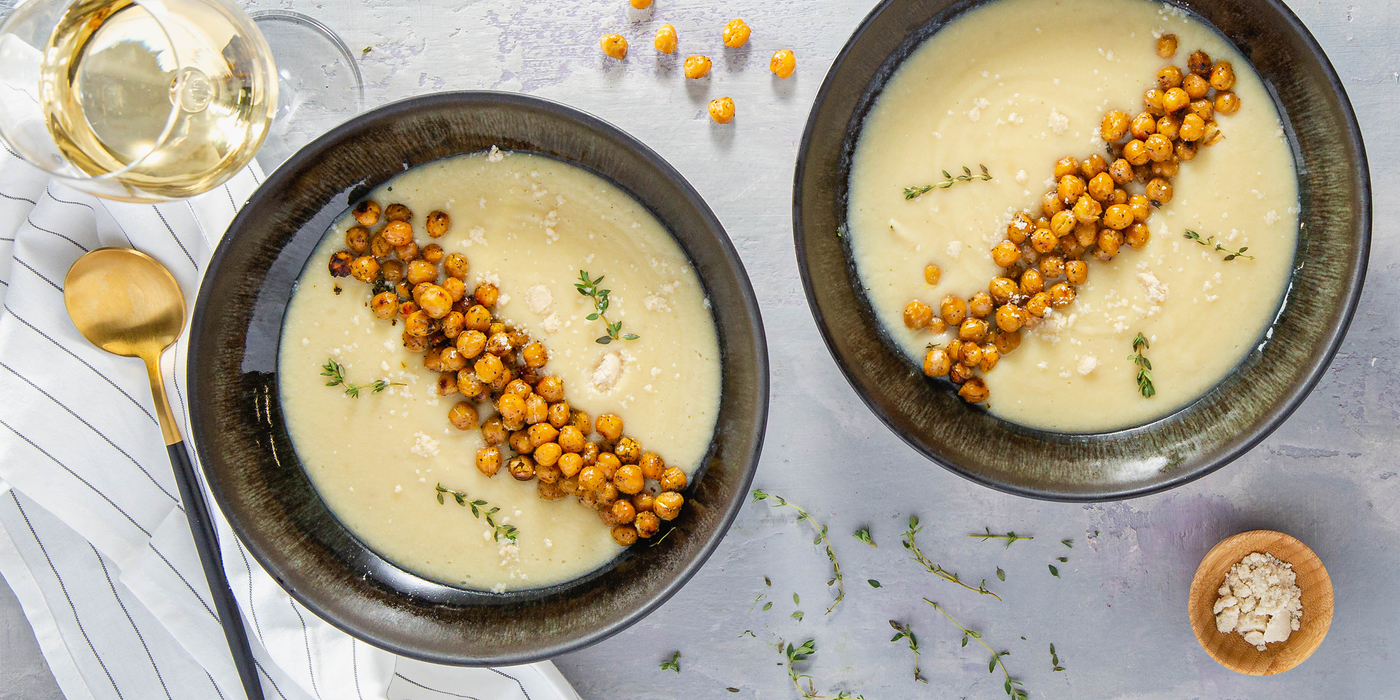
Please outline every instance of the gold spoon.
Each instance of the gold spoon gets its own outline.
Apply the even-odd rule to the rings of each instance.
[[[263,700],[261,685],[257,678],[245,628],[222,567],[211,515],[172,413],[163,383],[159,362],[164,351],[176,342],[184,326],[185,304],[181,290],[170,272],[152,257],[133,249],[101,248],[81,256],[68,271],[64,287],[64,301],[69,315],[79,332],[97,347],[119,356],[140,358],[146,365],[159,422],[194,539],[224,633],[249,700]]]

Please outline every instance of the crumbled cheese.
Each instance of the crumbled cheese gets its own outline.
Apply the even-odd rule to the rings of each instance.
[[[601,356],[591,375],[591,382],[596,390],[603,392],[611,390],[616,384],[622,375],[624,364],[622,355],[618,352],[608,352]]]
[[[1282,218],[1277,214],[1276,210],[1271,210],[1265,214],[1265,223],[1271,226],[1278,222]]]
[[[1037,364],[1037,368],[1043,371],[1048,368],[1048,362],[1042,360]]]
[[[301,343],[303,347],[307,347],[310,343],[310,339],[306,337],[301,338]]]
[[[1021,185],[1025,185],[1028,180],[1028,173],[1023,169],[1017,172],[1014,179],[1017,184]]]
[[[557,314],[552,313],[541,321],[541,327],[546,333],[551,334],[558,332],[562,328],[563,324]]]
[[[1062,134],[1069,128],[1069,118],[1065,115],[1061,113],[1056,109],[1052,108],[1048,122],[1050,129],[1057,135]]]
[[[478,245],[486,246],[487,242],[485,236],[485,229],[479,226],[475,226],[470,229],[467,236],[462,242],[466,247],[470,247],[475,244]]]
[[[1218,631],[1222,633],[1237,632],[1260,651],[1266,651],[1266,643],[1287,641],[1292,631],[1299,630],[1302,611],[1301,592],[1290,564],[1281,561],[1269,554],[1255,552],[1247,555],[1232,567],[1218,590],[1218,598],[1213,607]]]
[[[414,434],[415,439],[415,443],[409,450],[420,457],[432,457],[438,455],[439,451],[439,441],[420,431]]]
[[[501,162],[504,158],[504,154],[496,145],[492,145],[487,156],[487,161],[494,163]]]
[[[961,241],[956,240],[948,242],[946,249],[946,254],[954,259],[958,258],[962,250],[963,245]]]
[[[545,285],[537,284],[526,290],[526,301],[527,305],[531,311],[537,314],[542,314],[549,308],[553,301],[551,292]]]
[[[507,590],[506,583],[497,583],[492,587],[491,591],[494,593],[503,593]]]
[[[1071,371],[1067,368],[1063,368],[1059,374],[1059,378],[1067,379],[1071,377]]]
[[[401,493],[402,489],[401,485],[396,484],[395,488],[394,489],[394,493]]]
[[[1093,353],[1082,356],[1078,361],[1077,368],[1079,375],[1086,376],[1093,372],[1099,365],[1099,360]]]
[[[663,285],[655,292],[650,294],[642,300],[644,307],[650,311],[665,313],[672,311],[667,296],[675,291],[680,285],[680,281],[674,281]]]
[[[1169,291],[1169,285],[1161,281],[1150,271],[1142,271],[1137,273],[1137,280],[1144,290],[1147,300],[1156,304],[1163,303],[1168,297]]]

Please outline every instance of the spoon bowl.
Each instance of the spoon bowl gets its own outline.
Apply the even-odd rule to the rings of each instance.
[[[64,302],[70,317],[81,334],[96,346],[117,355],[157,360],[164,349],[174,344],[184,326],[185,302],[176,280],[163,265],[145,253],[133,249],[101,248],[84,255],[73,264],[65,279]]]

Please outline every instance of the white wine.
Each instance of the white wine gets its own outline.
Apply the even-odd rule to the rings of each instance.
[[[43,56],[40,90],[48,130],[65,158],[88,175],[116,180],[116,198],[138,201],[192,196],[218,186],[247,164],[262,142],[276,106],[276,76],[266,44],[247,16],[219,0],[77,0],[58,23]]]

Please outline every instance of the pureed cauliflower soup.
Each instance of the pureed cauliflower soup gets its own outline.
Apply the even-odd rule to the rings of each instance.
[[[279,395],[291,439],[311,482],[336,516],[371,549],[407,570],[450,585],[497,592],[552,585],[582,576],[615,559],[627,544],[651,537],[682,508],[680,493],[706,455],[716,423],[721,382],[717,333],[703,287],[679,245],[646,209],[618,188],[581,168],[542,156],[493,150],[424,164],[385,182],[330,229],[302,272],[286,313],[279,356]],[[606,309],[592,321],[606,291]]]
[[[948,377],[960,384],[960,396],[1009,421],[1054,432],[1099,432],[1142,424],[1178,409],[1216,385],[1258,343],[1277,312],[1288,282],[1299,228],[1297,183],[1292,154],[1272,98],[1248,63],[1213,29],[1173,6],[1142,0],[997,0],[959,16],[912,53],[891,78],[862,125],[850,175],[849,236],[857,271],[877,315],[894,340],[932,376]]]

